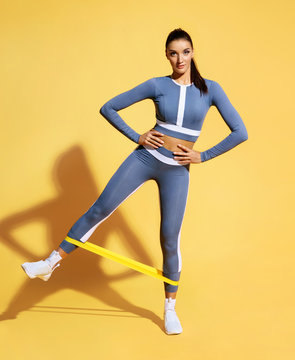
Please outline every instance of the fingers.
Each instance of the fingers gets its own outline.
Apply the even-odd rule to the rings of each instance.
[[[163,145],[164,143],[165,142],[158,137],[163,136],[165,135],[157,131],[152,129],[153,130],[148,131],[146,135],[145,144],[150,145],[154,148],[158,148],[158,147]]]
[[[177,163],[184,165],[182,164],[187,164],[192,163],[192,158],[189,156],[177,156],[173,158],[177,161],[179,162]]]
[[[165,135],[161,133],[156,130],[152,129],[149,131],[154,135],[159,136],[163,136]]]
[[[184,165],[189,164],[192,162],[190,161],[178,161],[179,164]]]
[[[177,160],[191,160],[191,158],[190,154],[182,152],[173,152],[174,156],[175,154],[174,159]]]
[[[161,140],[153,139],[155,138],[149,138],[151,139],[147,139],[147,144],[150,145],[151,145],[156,148],[160,146],[162,146],[163,142]],[[161,143],[159,142],[161,141]],[[156,146],[153,146],[154,145]]]
[[[192,159],[188,156],[175,156],[174,159],[176,160],[180,159],[181,160],[185,160],[183,159],[188,160]]]
[[[184,152],[182,152],[178,151],[180,152],[174,151],[173,154],[178,155],[183,155],[181,156],[185,155],[189,155],[189,154],[192,150],[189,148],[185,148],[188,150]],[[181,146],[183,145],[178,144],[178,147],[180,145]]]
[[[191,163],[192,162],[190,158],[185,158],[187,159],[175,159],[178,163],[182,165]]]
[[[178,155],[188,155],[188,153],[186,152],[175,152],[174,150],[173,154]]]
[[[189,158],[174,158],[178,163],[182,165],[191,163],[191,159]]]
[[[187,147],[186,146],[181,144],[177,144],[177,146],[185,151],[186,152],[180,152],[174,151],[173,154],[176,155],[181,155],[179,156],[174,156],[174,159],[179,162],[178,163],[183,165],[186,164],[190,163],[192,161],[189,153],[191,152],[191,149]]]
[[[196,163],[200,163],[201,161],[200,152],[193,150],[191,150],[187,152],[173,152],[176,156],[172,157],[180,164]],[[177,156],[178,154],[180,156]]]
[[[186,147],[186,146],[181,144],[177,144],[177,146],[184,150],[188,151],[192,150],[190,148]]]
[[[174,151],[173,154],[176,155],[174,158],[179,164],[184,165],[190,163],[191,161],[190,154],[189,156],[188,152],[180,152]],[[187,149],[188,151],[192,150],[181,144],[178,144],[177,146],[184,149],[185,150]],[[180,156],[177,156],[178,155]]]

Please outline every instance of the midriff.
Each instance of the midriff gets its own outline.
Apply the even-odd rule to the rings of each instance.
[[[167,149],[171,151],[182,151],[182,149],[181,148],[177,146],[177,144],[181,144],[188,147],[188,148],[192,149],[194,145],[194,142],[176,138],[171,136],[165,135],[161,136],[159,136],[159,139],[163,140],[164,142],[162,146]]]

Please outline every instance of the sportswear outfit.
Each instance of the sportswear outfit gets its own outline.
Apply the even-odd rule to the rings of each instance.
[[[173,280],[179,281],[182,265],[180,246],[180,234],[188,196],[190,164],[182,165],[175,160],[173,152],[162,146],[156,149],[146,145],[138,145],[117,169],[98,198],[92,205],[76,222],[71,228],[67,235],[72,238],[85,243],[100,224],[110,216],[122,202],[130,196],[148,180],[155,180],[158,185],[160,201],[161,218],[160,231],[160,241],[163,254],[163,275]],[[138,144],[140,135],[125,122],[117,112],[122,109],[144,99],[150,99],[154,102],[156,122],[153,128],[162,133],[173,137],[195,142],[199,136],[206,114],[211,106],[215,106],[232,132],[219,143],[206,151],[201,152],[201,161],[205,162],[229,150],[248,139],[247,130],[239,114],[229,100],[221,86],[215,81],[204,78],[208,89],[208,93],[203,93],[192,83],[188,85],[180,85],[170,75],[150,78],[137,86],[110,99],[100,109],[100,114],[105,118],[117,129],[131,140]],[[67,254],[73,251],[77,246],[63,239],[60,246]],[[165,291],[176,292],[178,287],[164,282]]]

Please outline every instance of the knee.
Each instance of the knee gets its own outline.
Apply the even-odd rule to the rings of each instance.
[[[161,234],[161,240],[163,243],[167,243],[169,247],[169,243],[172,243],[178,239],[179,231],[179,229],[176,229],[175,226],[167,224],[162,224],[161,227],[160,236]]]
[[[172,240],[169,240],[165,239],[161,244],[164,256],[168,258],[172,257],[178,254],[178,249],[177,242]]]
[[[90,221],[92,218],[93,220],[102,219],[108,216],[110,211],[109,212],[109,208],[100,202],[96,202],[90,207],[86,214]]]
[[[166,255],[172,255],[176,253],[177,253],[178,249],[179,233],[173,229],[166,228],[168,229],[162,229],[160,238],[161,242],[162,249],[164,250]]]

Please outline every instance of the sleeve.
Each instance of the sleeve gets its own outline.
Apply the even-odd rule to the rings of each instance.
[[[122,118],[117,111],[125,108],[137,102],[147,98],[154,99],[156,96],[156,89],[154,81],[154,77],[125,92],[122,93],[112,98],[108,101],[101,107],[99,111],[102,116],[112,125],[131,140],[138,143],[140,136],[141,135],[131,128]]]
[[[236,109],[234,108],[226,94],[221,86],[214,80],[210,88],[212,105],[216,106],[217,109],[231,131],[229,135],[216,145],[205,151],[201,152],[201,162],[206,161],[222,154],[236,146],[242,142],[248,139],[248,135],[247,130],[244,123]]]

